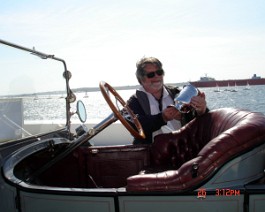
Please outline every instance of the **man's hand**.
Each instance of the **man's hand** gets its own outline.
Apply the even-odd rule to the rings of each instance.
[[[167,107],[167,108],[163,110],[162,115],[165,122],[170,121],[174,119],[179,120],[181,119],[181,113],[176,109],[174,105],[170,106]]]
[[[206,103],[207,105],[205,98],[205,93],[199,91],[199,92],[198,96],[196,96],[192,97],[190,105],[195,109],[198,115],[203,115],[205,112],[207,107]]]

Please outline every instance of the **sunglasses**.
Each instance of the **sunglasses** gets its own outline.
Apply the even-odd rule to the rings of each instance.
[[[147,76],[147,78],[152,78],[156,75],[155,74],[159,76],[163,75],[164,73],[165,72],[161,69],[158,70],[153,72],[145,73],[145,76]]]

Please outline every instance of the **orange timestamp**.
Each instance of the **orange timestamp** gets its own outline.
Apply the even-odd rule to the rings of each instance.
[[[223,189],[216,188],[215,191],[215,196],[240,196],[240,190],[225,188],[221,188]],[[197,194],[197,198],[201,199],[205,199],[207,195],[206,189],[204,188],[199,188]]]

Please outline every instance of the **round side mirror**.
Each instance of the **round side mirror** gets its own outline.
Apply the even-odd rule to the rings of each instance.
[[[86,108],[85,107],[84,103],[80,100],[78,100],[77,103],[77,110],[76,114],[77,113],[79,118],[82,123],[86,122],[87,118]]]

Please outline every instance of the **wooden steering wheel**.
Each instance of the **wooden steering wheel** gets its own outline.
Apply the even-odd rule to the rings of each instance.
[[[117,93],[115,89],[107,83],[102,81],[99,85],[101,91],[106,101],[115,115],[129,132],[135,137],[140,139],[144,139],[145,137],[145,135],[142,127],[137,117],[118,93]],[[113,102],[110,98],[108,91],[112,94],[115,98],[123,107],[123,111],[125,110],[126,112],[130,117],[131,122],[135,125],[136,129],[133,128],[124,117],[122,114],[121,110],[116,106],[115,106]]]

